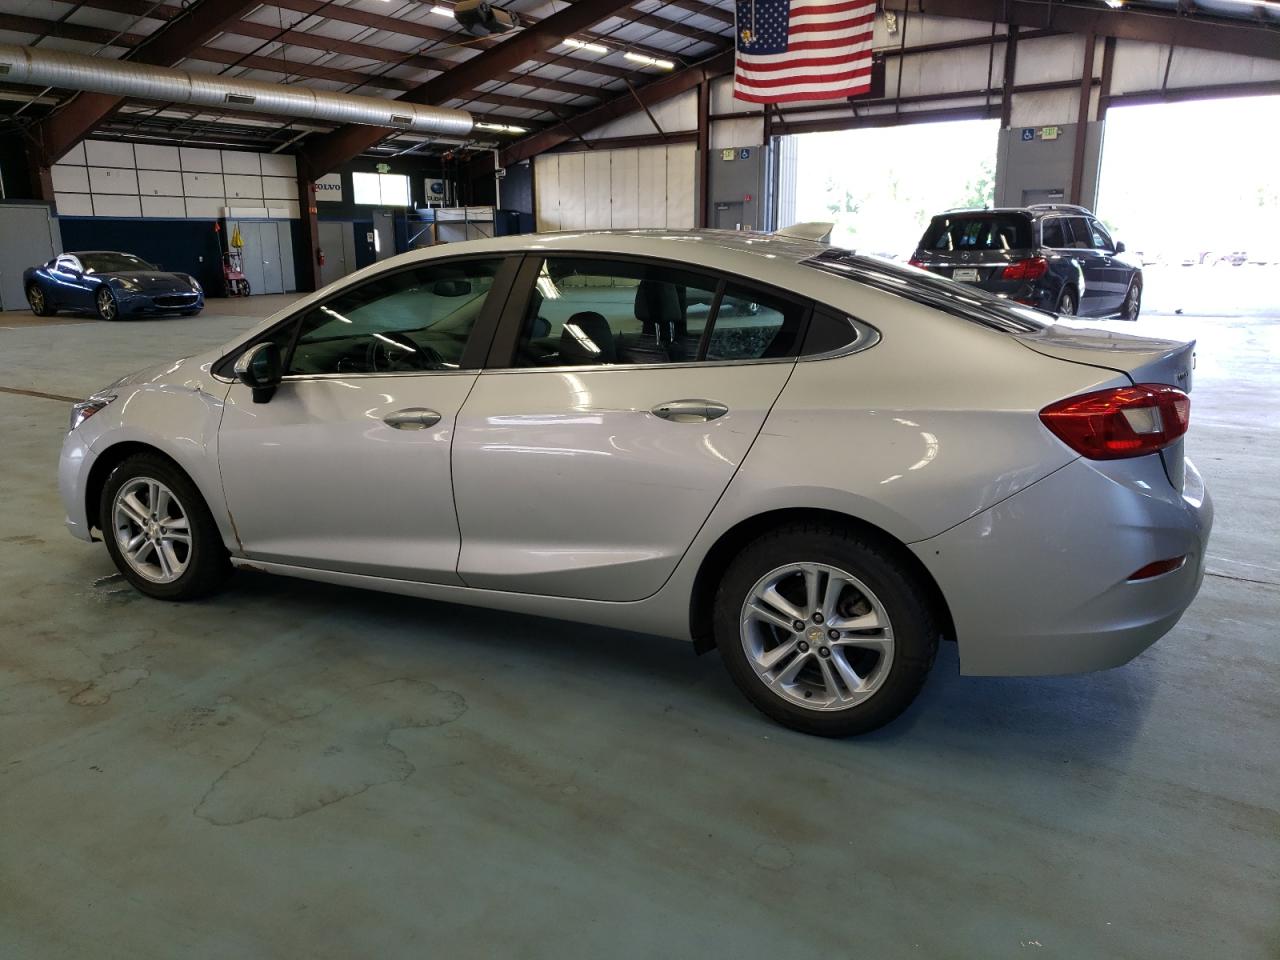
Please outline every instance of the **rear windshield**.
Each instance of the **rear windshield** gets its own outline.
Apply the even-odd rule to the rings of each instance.
[[[804,265],[839,275],[875,288],[991,328],[1012,333],[1036,332],[1051,326],[1055,319],[1053,315],[1020,305],[971,285],[921,270],[901,266],[890,261],[837,248],[830,248],[816,256],[800,262]]]
[[[1030,222],[1026,217],[1015,214],[960,214],[954,216],[944,215],[933,218],[920,243],[920,249],[934,252],[985,251],[1001,251],[1028,248],[1032,246]]]

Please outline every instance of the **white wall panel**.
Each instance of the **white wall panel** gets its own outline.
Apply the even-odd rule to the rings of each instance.
[[[59,193],[54,195],[58,216],[93,216],[93,211],[92,197],[86,193],[75,193],[65,194]]]
[[[610,225],[614,228],[630,229],[639,226],[638,217],[638,149],[632,148],[611,151],[610,202]]]
[[[274,154],[261,154],[260,159],[261,173],[265,176],[278,176],[296,178],[296,158],[290,155]]]
[[[1082,73],[1086,38],[1076,35],[1058,36],[1019,41],[1016,60],[1016,83],[1020,85],[1071,80],[1078,81]],[[1101,44],[1095,52],[1094,65],[1095,73],[1099,73],[1101,66]]]
[[[88,173],[86,167],[58,164],[51,167],[51,177],[55,192],[71,192],[88,193],[90,189]]]
[[[86,140],[84,145],[87,162],[90,166],[133,168],[135,163],[133,144],[108,141]]]
[[[536,157],[534,170],[536,230],[540,232],[549,232],[561,229],[559,205],[560,188],[559,165],[560,156],[556,154],[544,154]]]
[[[750,145],[762,144],[764,138],[763,119],[745,118],[740,119],[712,122],[710,134],[710,145],[713,150]]]
[[[226,195],[222,176],[218,174],[202,173],[183,173],[184,194],[188,197],[224,198]]]
[[[183,181],[181,173],[168,170],[156,170],[140,169],[138,173],[138,182],[139,192],[145,196],[158,196],[181,197],[183,193]]]
[[[241,174],[257,176],[262,172],[260,163],[259,154],[249,152],[224,150],[220,152],[223,173],[234,174]]]
[[[228,174],[223,177],[224,186],[228,200],[237,199],[263,199],[262,177],[257,176]]]
[[[664,133],[687,132],[697,129],[697,90],[689,90],[684,93],[650,107],[650,111]],[[585,134],[585,139],[593,139],[656,134],[653,123],[643,111],[638,111],[593,129]]]
[[[212,198],[195,198],[188,196],[185,201],[187,216],[193,218],[218,218],[223,216],[225,202],[222,197]]]
[[[673,228],[690,228],[694,227],[696,158],[696,147],[692,144],[679,144],[667,146],[667,226]]]
[[[141,216],[139,196],[111,196],[94,194],[93,199],[93,210],[94,216],[103,217],[137,217]]]
[[[1011,126],[1015,128],[1046,125],[1056,125],[1076,122],[1079,110],[1079,98],[1077,90],[1065,90],[1017,94],[1013,99],[1011,115]]]
[[[637,150],[637,183],[638,205],[636,227],[661,227],[666,225],[666,201],[667,147],[647,147]]]
[[[156,170],[177,171],[181,170],[180,158],[178,148],[160,145],[136,144],[134,149],[138,170]]]
[[[181,147],[180,152],[180,158],[183,171],[210,173],[222,173],[220,150]]]
[[[183,218],[186,216],[184,199],[179,196],[153,196],[143,195],[141,199],[142,216],[149,217]]]
[[[78,144],[62,157],[59,163],[83,166],[86,165],[86,160],[84,142]]]
[[[560,200],[559,207],[562,230],[579,230],[585,227],[585,206],[584,202],[585,184],[585,162],[583,153],[568,153],[560,155]]]
[[[588,229],[606,229],[610,228],[611,206],[610,200],[611,178],[611,156],[613,151],[598,151],[585,152],[585,171],[584,194],[585,201],[584,226]]]
[[[276,205],[284,210],[287,217],[292,219],[296,219],[300,218],[300,202],[296,200],[288,201],[281,205]]]
[[[261,177],[262,197],[270,199],[298,199],[298,189],[296,180],[280,177]]]
[[[90,166],[88,170],[91,190],[95,194],[127,194],[136,196],[139,192],[137,175],[134,169],[109,168]]]

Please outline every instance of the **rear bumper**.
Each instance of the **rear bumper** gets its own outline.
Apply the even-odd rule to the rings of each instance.
[[[956,629],[962,673],[980,675],[1037,675],[1087,672],[1126,664],[1170,630],[1195,598],[1202,580],[1214,509],[1198,472],[1188,460],[1183,491],[1173,490],[1158,455],[1130,461],[1095,462],[1079,459],[994,507],[936,537],[910,546],[936,579],[948,603]],[[1152,579],[1129,581],[1127,577],[1151,562],[1186,555],[1183,567]]]

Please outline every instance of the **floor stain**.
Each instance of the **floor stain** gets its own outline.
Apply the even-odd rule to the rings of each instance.
[[[102,675],[81,688],[69,698],[69,703],[80,706],[97,706],[107,703],[113,694],[132,688],[151,674],[147,669],[136,667],[125,667]]]
[[[301,816],[385,783],[405,781],[415,770],[402,751],[388,743],[392,732],[399,730],[439,726],[452,722],[466,711],[466,701],[459,695],[420,680],[397,678],[356,689],[346,698],[285,721],[265,732],[249,755],[223,772],[210,786],[193,810],[195,815],[218,826],[238,825],[260,818],[283,820]]]
[[[788,869],[794,864],[794,857],[790,849],[784,845],[771,843],[764,843],[756,847],[753,853],[752,860],[757,866],[774,871],[780,871]]]
[[[26,546],[40,546],[46,544],[43,539],[34,535],[17,535],[0,538],[0,542],[9,543]]]

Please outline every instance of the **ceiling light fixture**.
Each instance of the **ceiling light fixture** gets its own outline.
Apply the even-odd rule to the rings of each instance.
[[[624,58],[633,62],[649,66],[657,67],[663,69],[669,70],[674,68],[674,63],[668,60],[655,58],[629,51],[624,53]]]
[[[454,11],[450,8],[440,5],[435,5],[431,7],[430,12],[437,15],[454,18]]]
[[[491,130],[496,131],[512,133],[523,133],[528,132],[526,128],[514,125],[492,123],[488,122],[477,122],[474,126],[479,129]]]
[[[564,43],[570,47],[600,54],[605,54],[609,53],[609,49],[601,44],[579,40],[575,38],[565,38]]]

